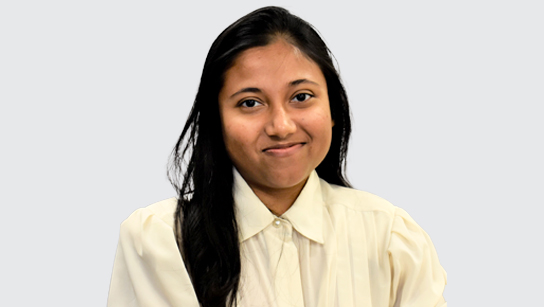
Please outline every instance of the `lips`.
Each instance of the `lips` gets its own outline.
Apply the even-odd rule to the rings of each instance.
[[[303,147],[306,143],[302,142],[290,142],[292,143],[275,144],[264,149],[263,148],[263,153],[264,153],[269,156],[274,157],[287,157],[292,155],[299,151],[299,149]]]
[[[263,148],[263,152],[269,151],[272,150],[278,150],[287,149],[291,147],[293,147],[297,145],[303,145],[306,143],[302,142],[290,142],[292,143],[276,144],[271,146],[264,149]]]

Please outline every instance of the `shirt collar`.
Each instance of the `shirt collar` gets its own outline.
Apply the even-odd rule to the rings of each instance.
[[[281,217],[287,219],[299,233],[308,238],[321,244],[324,244],[323,235],[323,214],[324,206],[320,181],[315,169],[310,175],[304,187],[296,200],[293,204]],[[237,170],[234,168],[234,198],[236,206],[236,213],[242,242],[257,234],[273,223],[275,217],[255,194]]]

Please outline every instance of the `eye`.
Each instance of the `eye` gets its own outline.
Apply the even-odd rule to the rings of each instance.
[[[241,106],[248,108],[252,108],[256,106],[261,104],[261,103],[253,99],[249,99],[241,102],[240,105]]]
[[[294,101],[298,102],[302,102],[307,100],[314,96],[308,93],[300,93],[296,95],[295,95],[293,99]]]

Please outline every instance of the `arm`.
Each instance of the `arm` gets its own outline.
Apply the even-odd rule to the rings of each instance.
[[[443,297],[443,293],[446,283],[446,273],[440,264],[435,249],[429,236],[415,222],[404,210],[397,208],[394,220],[392,224],[391,236],[388,249],[391,268],[391,275],[392,279],[391,286],[390,306],[397,307],[446,307],[447,305]]]

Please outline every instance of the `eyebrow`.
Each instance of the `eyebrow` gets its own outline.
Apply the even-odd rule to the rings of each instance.
[[[229,97],[231,98],[239,94],[244,93],[262,93],[261,89],[254,87],[248,87],[240,90],[236,92],[232,95]],[[298,80],[291,81],[288,85],[289,87],[293,87],[300,84],[308,83],[316,85],[320,86],[319,85],[319,84],[313,81],[306,79],[296,79]]]

